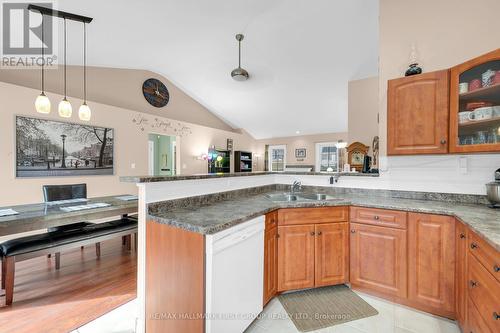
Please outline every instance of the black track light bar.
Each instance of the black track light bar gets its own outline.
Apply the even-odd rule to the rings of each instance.
[[[65,19],[82,22],[84,23],[88,23],[92,22],[93,18],[79,15],[62,11],[56,10],[49,8],[31,4],[28,5],[28,10],[40,12],[42,15],[46,15],[55,17],[59,17]]]

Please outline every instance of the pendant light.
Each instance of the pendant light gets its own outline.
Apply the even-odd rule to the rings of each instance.
[[[70,103],[67,99],[67,51],[66,22],[66,18],[64,18],[64,96],[63,100],[59,103],[58,112],[61,117],[67,118],[71,117],[72,113],[72,107]]]
[[[44,53],[45,46],[44,39],[44,16],[41,12],[42,17],[41,28],[42,28],[41,37],[42,44],[41,49],[42,64],[41,67],[41,93],[36,99],[35,104],[35,108],[38,113],[46,114],[50,113],[51,109],[51,104],[49,98],[45,95],[44,88],[44,66],[45,62]]]
[[[232,78],[237,81],[244,81],[248,79],[249,78],[249,74],[245,69],[241,68],[241,42],[244,38],[244,34],[237,34],[236,37],[237,42],[238,40],[239,52],[239,57],[238,68],[234,69],[231,73]]]
[[[83,58],[83,92],[84,90],[83,99],[84,97],[83,104],[80,106],[79,111],[79,116],[80,120],[85,121],[89,121],[91,118],[91,111],[88,105],[87,106],[86,91],[87,87],[86,82],[86,24],[87,23],[83,22],[84,34]]]

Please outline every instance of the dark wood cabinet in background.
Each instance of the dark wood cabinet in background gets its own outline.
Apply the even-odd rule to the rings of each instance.
[[[234,171],[237,172],[252,172],[253,167],[252,156],[252,152],[236,151],[234,153]]]
[[[388,143],[387,150],[389,155],[426,154],[442,154],[448,152],[449,83],[449,70],[444,70],[396,79],[388,81],[387,136]]]

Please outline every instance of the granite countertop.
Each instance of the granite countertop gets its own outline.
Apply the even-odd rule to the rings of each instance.
[[[332,176],[336,175],[345,176],[372,177],[378,177],[379,173],[340,172],[306,172],[294,171],[278,172],[258,171],[253,172],[246,172],[224,173],[213,173],[199,174],[185,175],[163,176],[120,176],[120,182],[139,183],[161,182],[168,181],[195,180],[202,179],[223,178],[230,177],[257,176],[277,174],[288,175],[309,175]]]
[[[266,213],[279,208],[305,207],[338,206],[352,205],[365,207],[402,210],[411,212],[430,213],[454,216],[461,220],[493,246],[500,251],[500,210],[490,209],[486,205],[474,204],[462,204],[439,201],[405,199],[373,195],[367,196],[344,194],[337,196],[339,200],[315,201],[273,202],[266,198],[264,193],[225,200],[196,207],[192,205],[184,208],[175,208],[159,205],[155,207],[154,211],[150,211],[148,218],[157,222],[171,225],[191,231],[203,234],[210,234],[218,232]]]
[[[20,214],[0,217],[0,236],[41,229],[68,224],[76,222],[118,216],[124,214],[131,214],[137,212],[138,200],[127,201],[119,199],[120,195],[112,196],[88,198],[87,202],[68,203],[60,205],[48,205],[44,203],[0,207],[0,209],[4,209],[11,208]],[[94,203],[106,203],[110,206],[69,212],[62,211],[60,207],[65,207],[89,204]]]

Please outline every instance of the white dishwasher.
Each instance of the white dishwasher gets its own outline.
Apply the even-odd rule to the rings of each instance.
[[[263,309],[263,276],[264,254],[264,215],[218,233],[206,236],[206,333],[238,333],[243,332]]]

